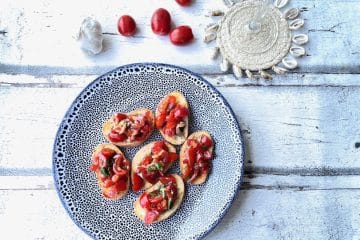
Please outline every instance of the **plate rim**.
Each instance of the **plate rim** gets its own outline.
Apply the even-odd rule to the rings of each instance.
[[[77,227],[88,236],[93,239],[96,239],[75,220],[70,211],[65,203],[58,186],[55,171],[56,147],[57,141],[61,133],[64,123],[71,111],[73,106],[88,88],[97,81],[101,78],[108,75],[121,69],[128,68],[135,66],[144,66],[165,67],[169,68],[178,69],[188,73],[196,77],[200,80],[207,84],[222,100],[224,104],[230,112],[230,114],[234,117],[236,130],[237,130],[241,141],[241,153],[242,165],[240,171],[241,175],[236,183],[236,187],[235,191],[233,195],[226,204],[223,210],[218,217],[213,223],[209,225],[209,228],[202,232],[197,236],[199,237],[193,236],[197,239],[204,239],[209,233],[213,231],[216,227],[223,219],[230,209],[239,193],[241,185],[243,181],[246,155],[245,150],[245,145],[243,135],[241,131],[240,125],[232,108],[224,96],[220,92],[219,90],[203,77],[199,74],[180,66],[165,63],[157,62],[136,62],[119,66],[105,73],[100,75],[93,80],[84,87],[82,89],[74,99],[69,106],[61,120],[55,135],[53,143],[52,154],[52,175],[56,192],[64,209],[66,210],[68,216]]]

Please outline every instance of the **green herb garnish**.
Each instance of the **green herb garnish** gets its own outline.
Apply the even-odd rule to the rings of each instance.
[[[149,172],[157,171],[161,171],[162,169],[162,165],[160,163],[156,163],[151,165],[150,165],[147,170]]]
[[[109,171],[107,168],[103,167],[102,167],[100,171],[101,171],[101,174],[107,177],[110,175],[109,172]]]
[[[169,210],[172,206],[173,202],[171,198],[169,199],[168,200],[168,208]]]

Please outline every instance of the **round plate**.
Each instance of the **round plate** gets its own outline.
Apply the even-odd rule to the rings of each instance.
[[[213,229],[229,208],[239,188],[243,174],[244,152],[244,146],[239,126],[233,112],[228,104],[218,91],[201,77],[187,70],[170,65],[145,63],[124,66],[116,69],[96,79],[83,90],[70,107],[60,126],[55,140],[53,152],[53,171],[56,188],[59,196],[66,210],[75,223],[90,236],[96,239],[165,239],[180,240],[201,238]],[[147,226],[138,219],[133,212],[133,203],[140,194],[131,192],[123,198],[116,201],[106,200],[102,196],[94,173],[89,170],[92,161],[91,154],[96,145],[106,141],[101,132],[102,124],[116,112],[128,112],[141,107],[146,107],[155,111],[157,105],[162,97],[174,90],[180,90],[187,98],[190,108],[190,133],[199,130],[206,130],[210,132],[215,142],[215,155],[209,177],[205,184],[198,186],[191,186],[186,183],[186,191],[184,200],[181,206],[173,216],[162,222]],[[128,159],[132,159],[136,152],[144,145],[161,137],[157,129],[146,142],[138,147],[121,149]],[[179,165],[175,164],[169,172],[180,173]]]

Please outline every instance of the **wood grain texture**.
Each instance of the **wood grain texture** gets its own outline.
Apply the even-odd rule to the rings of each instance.
[[[0,72],[41,74],[92,73],[98,74],[127,63],[152,61],[170,63],[182,66],[200,73],[220,73],[219,62],[210,60],[210,46],[202,42],[204,27],[212,22],[218,21],[219,17],[204,17],[209,9],[225,9],[221,1],[198,0],[194,2],[191,7],[183,8],[177,5],[175,1],[166,1],[148,0],[147,4],[152,7],[144,8],[138,7],[143,1],[111,0],[101,4],[82,0],[69,2],[58,0],[53,1],[43,0],[30,3],[18,1],[2,0],[0,12]],[[306,48],[308,57],[300,60],[300,67],[296,72],[309,73],[360,73],[360,62],[359,58],[360,50],[360,31],[355,20],[360,7],[360,0],[319,1],[313,0],[290,1],[289,7],[296,6],[301,8],[301,17],[306,19],[305,28],[300,32],[309,33],[310,41]],[[173,25],[191,25],[196,39],[192,44],[184,47],[177,47],[170,44],[167,36],[159,37],[152,33],[150,26],[150,19],[153,12],[157,7],[165,7],[171,12]],[[104,37],[104,52],[97,56],[89,56],[81,51],[73,37],[78,29],[83,18],[90,15],[97,17],[103,26]],[[137,22],[138,28],[137,34],[131,38],[124,37],[117,34],[116,25],[117,20],[121,14],[131,14]]]
[[[219,225],[206,239],[225,239],[235,240],[244,238],[251,239],[360,239],[360,180],[358,176],[314,177],[257,175],[250,178],[245,178],[244,183],[231,208]],[[0,177],[0,223],[2,227],[2,237],[13,239],[89,239],[84,233],[73,224],[62,207],[53,186],[52,177],[36,177]],[[22,231],[12,231],[15,225],[22,226]]]
[[[269,88],[243,85],[238,87],[218,87],[220,91],[230,103],[240,123],[245,140],[248,159],[246,163],[248,171],[262,173],[270,170],[275,173],[285,174],[322,175],[360,174],[360,149],[358,145],[360,141],[360,128],[358,122],[360,115],[358,110],[360,88],[355,86],[329,87],[325,85],[304,88],[295,86],[273,86]],[[36,78],[32,76],[20,75],[1,75],[0,80],[0,130],[0,172],[4,175],[11,175],[22,169],[28,169],[23,174],[28,175],[39,174],[43,175],[50,174],[52,145],[59,123],[70,104],[86,83],[92,80],[93,76],[57,76],[45,78]],[[321,82],[330,81],[345,82],[351,77],[349,81],[353,83],[359,79],[358,75],[331,75],[321,75]],[[303,76],[304,82],[311,82],[317,76]],[[218,77],[214,76],[205,76],[212,82]],[[24,151],[16,151],[20,145]],[[36,169],[41,172],[30,173]]]

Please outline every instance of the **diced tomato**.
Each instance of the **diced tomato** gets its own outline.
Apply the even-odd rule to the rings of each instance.
[[[143,179],[135,173],[133,173],[133,183],[132,187],[134,192],[136,192],[143,188],[144,183]]]
[[[153,197],[148,197],[150,202],[150,203],[155,204],[157,204],[163,200],[163,197],[160,195],[158,195],[156,196],[152,198]]]
[[[197,149],[195,148],[190,147],[188,150],[188,158],[189,156],[188,161],[189,159],[188,164],[191,168],[193,167],[196,160],[197,154]]]
[[[115,123],[118,123],[123,120],[127,118],[128,117],[124,114],[120,113],[116,113],[114,116]]]
[[[162,150],[168,151],[168,149],[165,143],[165,141],[158,141],[156,142],[155,142],[151,150],[153,154],[157,154],[158,153]]]
[[[210,148],[213,144],[212,140],[208,137],[204,135],[204,137],[203,135],[200,141],[203,147],[204,145],[205,147],[206,148]]]
[[[106,179],[104,183],[104,187],[107,188],[113,185],[114,185],[114,182],[110,180],[112,179]]]
[[[156,209],[158,212],[162,212],[166,211],[168,206],[167,201],[166,199],[162,198],[161,202],[157,203],[156,208]]]
[[[188,139],[187,141],[187,145],[195,149],[197,148],[199,144],[198,143],[196,140],[192,139]]]
[[[119,191],[123,191],[126,190],[127,186],[127,179],[121,179],[114,185],[116,190],[119,192]]]
[[[147,193],[145,191],[140,197],[140,203],[141,207],[145,208],[146,209],[150,209],[150,202],[148,197],[149,197]]]
[[[191,177],[188,181],[192,183],[199,175],[200,173],[200,168],[196,166],[194,169],[194,170]]]
[[[176,184],[176,180],[175,177],[174,177],[171,175],[168,175],[164,176],[159,179],[162,184],[167,185],[171,183],[172,183]]]
[[[113,170],[113,172],[121,178],[127,175],[128,171],[130,167],[130,164],[128,160],[123,157],[125,156],[121,155],[118,155],[114,157],[115,159],[112,170]]]
[[[141,169],[141,172],[144,179],[152,184],[155,184],[157,181],[160,175],[158,171],[153,171],[149,173],[146,169]]]
[[[108,136],[110,141],[113,142],[122,142],[128,138],[126,134],[120,134],[114,131],[111,131]]]
[[[150,211],[147,211],[144,219],[145,223],[146,224],[150,224],[154,222],[158,217],[161,214],[158,211],[154,210]]]
[[[150,164],[150,162],[151,164],[153,160],[151,156],[146,156],[142,162],[141,164],[142,166],[146,166]]]
[[[175,109],[174,113],[174,117],[177,119],[181,119],[180,120],[184,117],[188,116],[188,109],[184,107],[179,106]]]
[[[176,130],[175,128],[166,128],[164,131],[164,132],[167,136],[171,137],[175,136]]]
[[[156,117],[156,121],[155,123],[157,128],[159,128],[159,129],[163,127],[166,121],[166,113],[162,113],[160,114]]]
[[[99,155],[101,155],[108,160],[116,154],[117,153],[113,150],[108,148],[104,148],[100,151]]]

